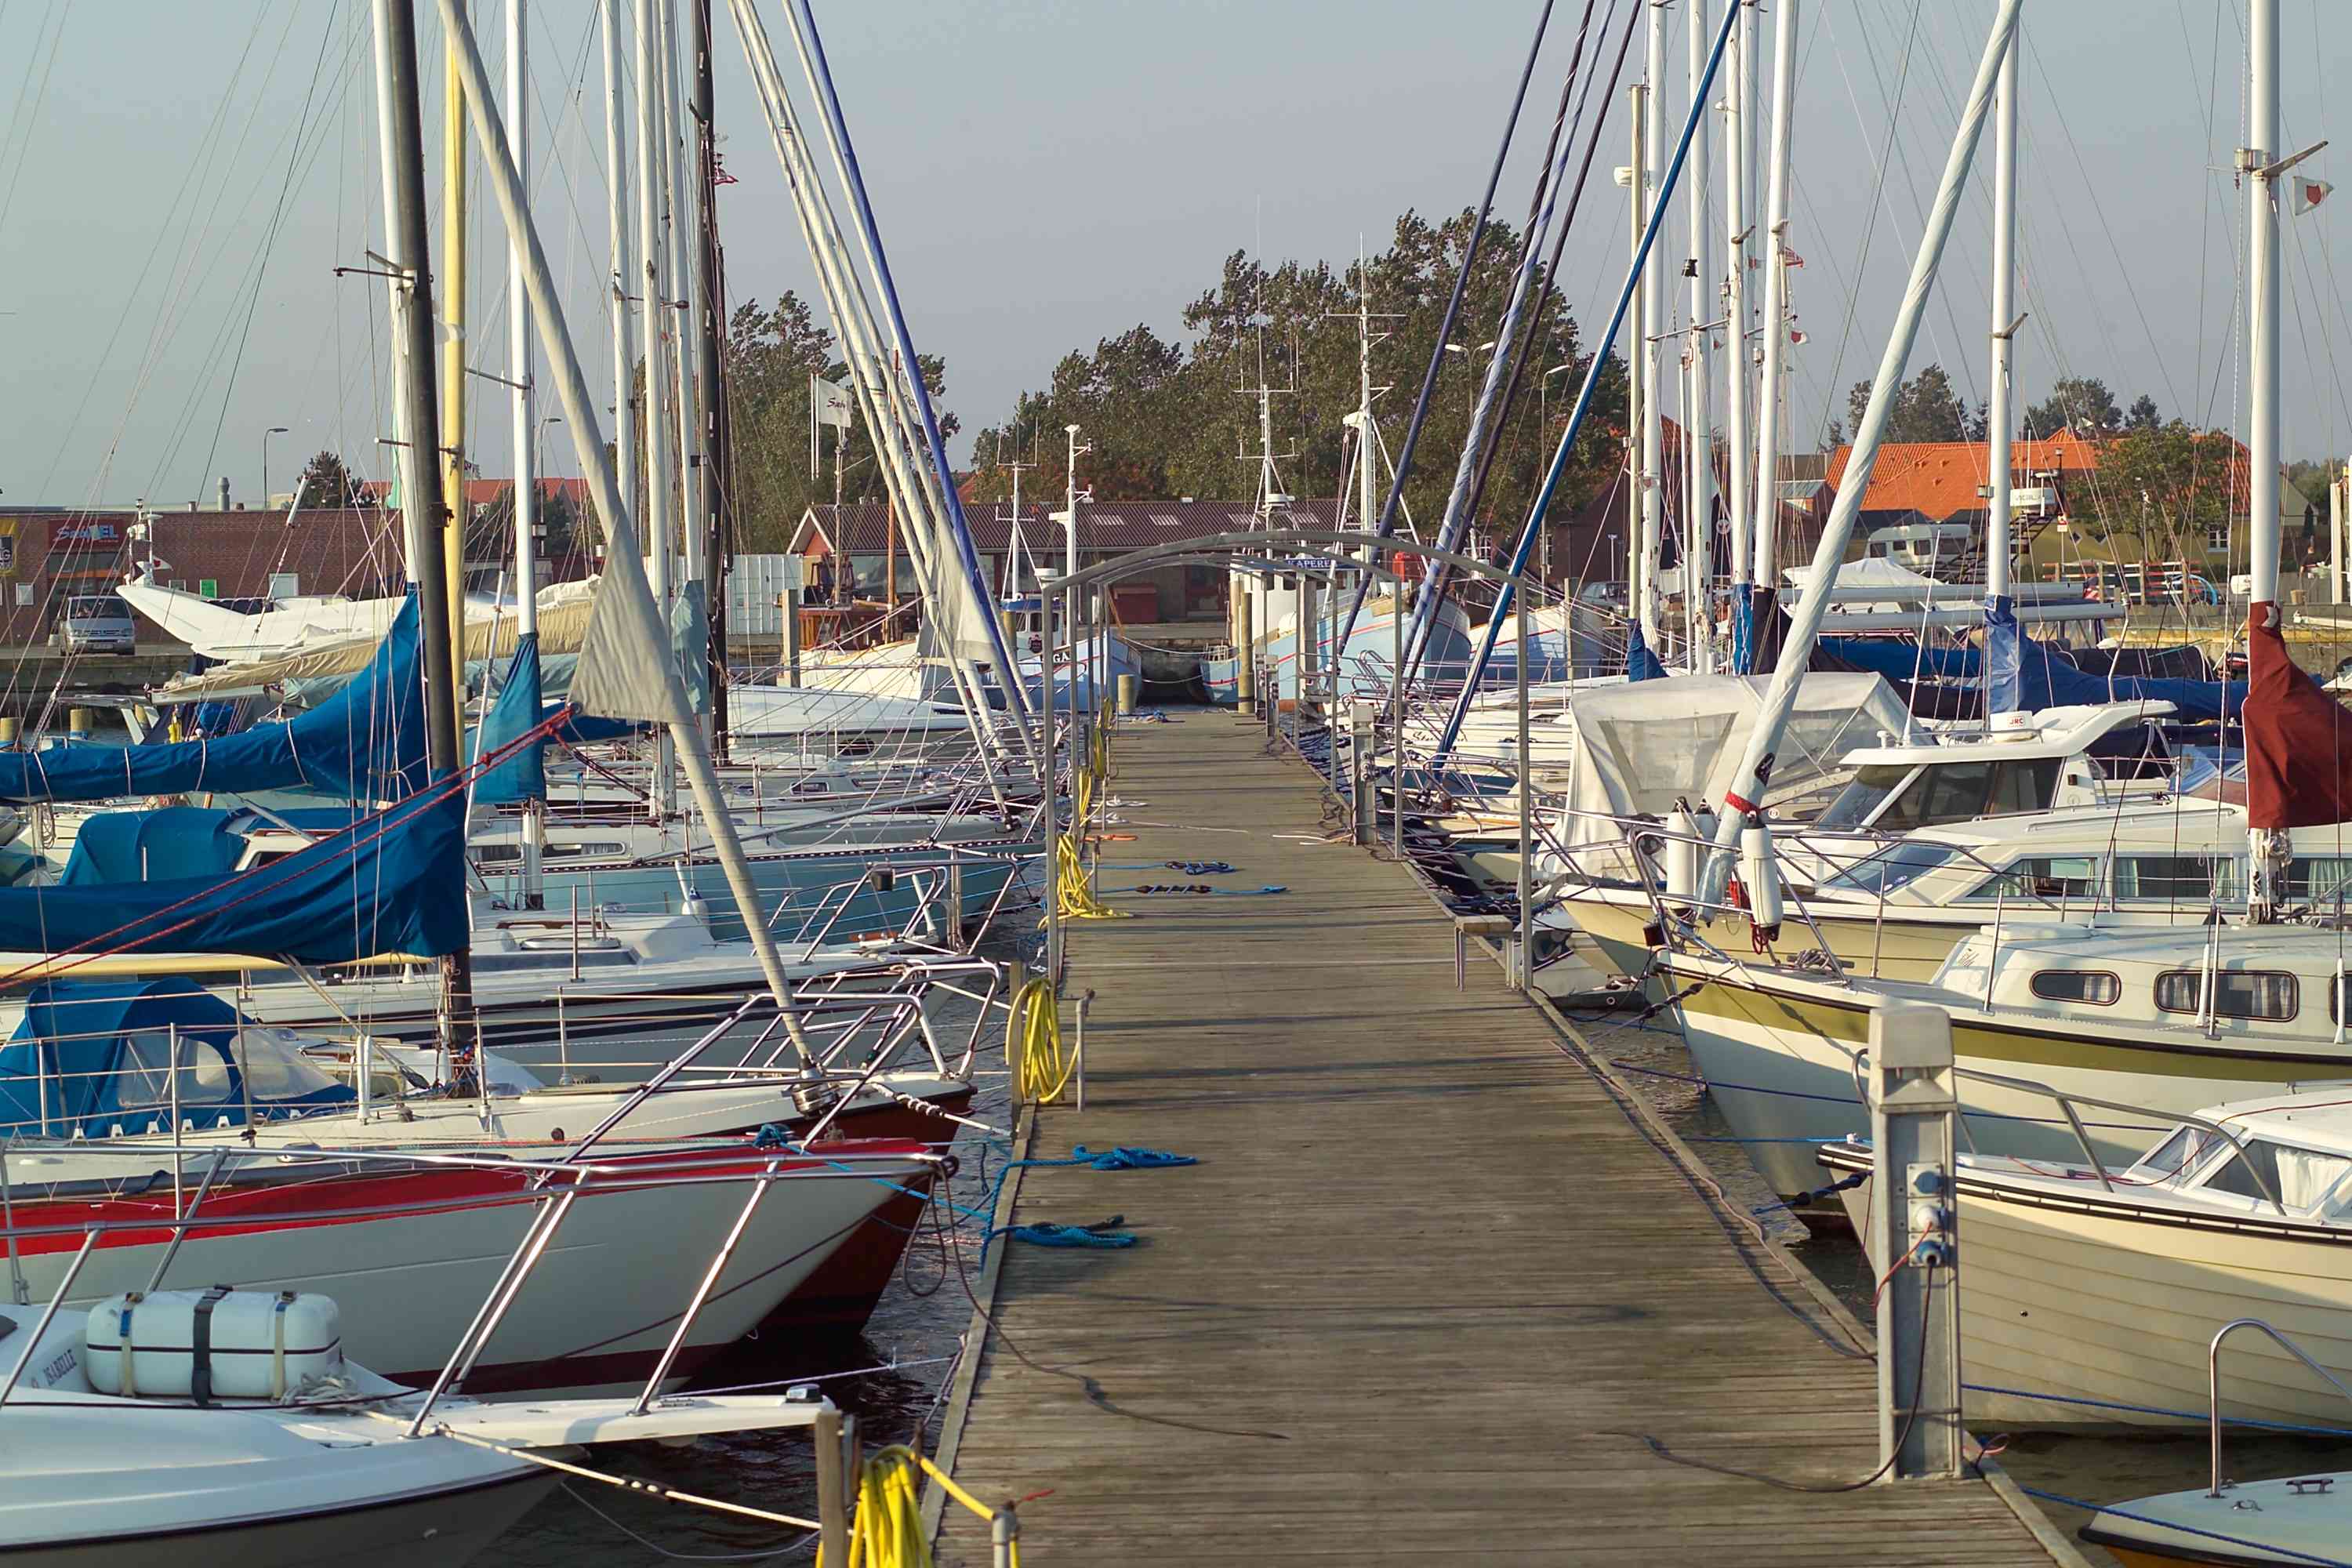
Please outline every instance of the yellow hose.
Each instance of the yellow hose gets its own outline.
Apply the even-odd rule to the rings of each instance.
[[[986,1521],[996,1516],[925,1458],[906,1446],[890,1446],[876,1451],[862,1466],[848,1556],[848,1568],[933,1568],[933,1559],[920,1517],[919,1478],[926,1472],[938,1481],[949,1496]],[[1012,1544],[1012,1563],[1019,1568],[1018,1538]],[[825,1568],[820,1549],[818,1568]]]
[[[1010,1004],[1006,1040],[1007,1065],[1013,1075],[1017,1102],[1043,1105],[1056,1102],[1075,1072],[1075,1057],[1065,1059],[1056,994],[1051,983],[1043,976],[1029,981],[1016,990]]]

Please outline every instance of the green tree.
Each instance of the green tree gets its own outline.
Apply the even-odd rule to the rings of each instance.
[[[2130,431],[2151,431],[2159,428],[2162,423],[2157,404],[2151,395],[2144,393],[2136,399],[2124,417],[2124,428]]]
[[[721,356],[730,437],[732,511],[738,549],[754,552],[784,551],[806,508],[834,500],[834,428],[826,426],[815,469],[808,462],[809,379],[813,374],[846,384],[848,379],[830,331],[818,324],[809,305],[788,289],[769,307],[750,300],[734,309]],[[879,498],[886,489],[860,410],[841,452],[843,500],[853,501]],[[934,354],[919,361],[945,437],[961,429],[956,416],[942,407],[946,393],[944,361]]]
[[[1065,484],[1066,426],[1076,423],[1093,450],[1079,461],[1080,480],[1105,502],[1190,496],[1246,500],[1255,493],[1259,434],[1255,387],[1273,387],[1274,447],[1283,485],[1293,495],[1329,498],[1340,489],[1352,437],[1341,421],[1360,403],[1357,299],[1367,290],[1383,335],[1373,350],[1373,384],[1388,390],[1373,407],[1393,451],[1428,362],[1473,219],[1466,211],[1434,225],[1410,211],[1397,221],[1389,247],[1357,268],[1289,260],[1273,268],[1240,250],[1225,258],[1216,281],[1184,310],[1184,340],[1173,342],[1140,325],[1062,358],[1045,388],[1022,395],[1007,420],[978,433],[976,493],[997,500],[1011,490],[999,458],[1036,463],[1024,493],[1059,495]],[[1403,500],[1425,531],[1442,512],[1490,356],[1517,347],[1492,348],[1519,265],[1520,237],[1506,224],[1489,224],[1458,320]],[[1570,399],[1588,362],[1564,297],[1547,287],[1533,308],[1531,354],[1479,509],[1478,525],[1492,538],[1514,538],[1531,507]],[[1620,461],[1625,407],[1622,367],[1612,359],[1549,515],[1562,518],[1585,501]],[[1549,401],[1537,391],[1545,372],[1564,364],[1573,368],[1552,381]]]
[[[1954,442],[1970,438],[1969,414],[1940,364],[1932,363],[1899,385],[1883,439],[1889,443]],[[1873,382],[1864,379],[1849,389],[1848,425],[1858,431],[1873,390]]]
[[[363,481],[349,469],[341,455],[331,449],[322,449],[308,461],[297,480],[298,505],[320,508],[347,508],[365,505]]]
[[[2056,380],[2047,399],[2028,409],[2024,418],[2025,431],[2032,437],[2047,437],[2066,427],[2087,437],[2116,435],[2125,427],[2125,416],[2104,381],[2092,377],[2070,376]],[[2156,414],[2153,400],[2143,396],[2147,416],[2152,427]],[[2136,403],[2134,412],[2137,417],[2140,409]]]
[[[2101,450],[2098,474],[2091,496],[2091,516],[2103,536],[2137,541],[2143,557],[2200,559],[2209,531],[2228,526],[2237,448],[2226,433],[2199,430],[2177,419],[2150,429],[2135,429],[2115,438]]]

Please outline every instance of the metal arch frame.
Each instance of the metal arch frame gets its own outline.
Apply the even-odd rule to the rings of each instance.
[[[1223,533],[1171,542],[1117,556],[1068,575],[1042,574],[1047,592],[1095,586],[1163,565],[1189,563],[1246,564],[1269,547],[1384,544],[1378,537],[1356,531],[1296,530],[1255,531]],[[1477,558],[1432,546],[1395,546],[1416,556],[1440,560],[1470,575],[1511,585],[1531,595],[1541,585],[1525,573],[1515,574]],[[1334,555],[1331,569],[1351,568],[1394,584],[1407,580],[1378,561]],[[1311,570],[1297,563],[1265,562],[1271,570]]]

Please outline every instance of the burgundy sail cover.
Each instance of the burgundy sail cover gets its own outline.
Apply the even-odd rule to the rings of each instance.
[[[2352,821],[2352,714],[2288,656],[2274,603],[2257,603],[2251,606],[2249,631],[2250,684],[2243,717],[2249,826],[2272,831]]]

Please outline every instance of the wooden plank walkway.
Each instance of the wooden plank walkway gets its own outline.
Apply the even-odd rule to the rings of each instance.
[[[1490,963],[1474,960],[1466,992],[1454,988],[1451,928],[1408,871],[1350,847],[1311,843],[1318,798],[1304,767],[1263,754],[1259,729],[1227,713],[1182,711],[1180,721],[1121,733],[1114,788],[1142,823],[1106,860],[1226,859],[1239,869],[1218,885],[1287,887],[1268,898],[1107,898],[1137,918],[1078,923],[1070,941],[1073,985],[1093,989],[1087,1109],[1040,1112],[1033,1154],[1133,1143],[1199,1155],[1196,1168],[1118,1173],[1031,1168],[1013,1205],[1018,1220],[1090,1223],[1118,1213],[1143,1241],[1129,1251],[1008,1248],[988,1339],[952,1459],[957,1479],[986,1502],[1052,1489],[1022,1510],[1024,1559],[1033,1568],[1112,1563],[2051,1563],[2053,1551],[1984,1482],[1802,1496],[1659,1460],[1633,1433],[1650,1433],[1678,1452],[1820,1484],[1860,1478],[1875,1466],[1874,1369],[1774,1256],[1749,1246]],[[986,1527],[950,1507],[940,1561],[986,1565]],[[1105,889],[1181,879],[1177,872],[1110,871]]]

